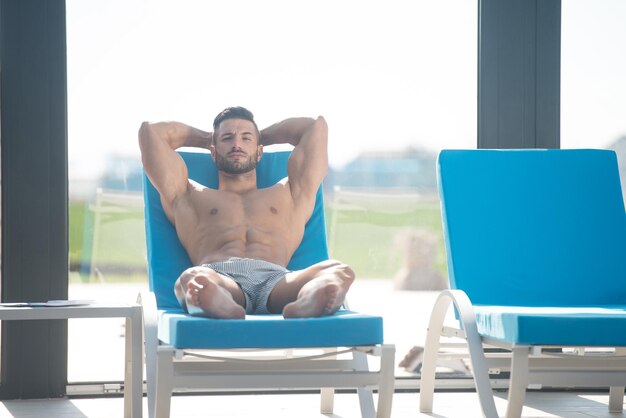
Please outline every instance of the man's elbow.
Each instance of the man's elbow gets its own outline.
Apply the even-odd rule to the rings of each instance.
[[[145,121],[141,123],[141,124],[138,132],[140,137],[143,136],[145,136],[148,132],[150,128],[151,123],[147,121]]]
[[[147,141],[148,141],[151,135],[151,123],[146,121],[144,121],[140,126],[138,133],[138,138],[140,146],[141,146]]]
[[[312,126],[312,129],[318,134],[320,134],[326,136],[328,135],[328,125],[324,117],[322,116],[318,116],[315,120]]]

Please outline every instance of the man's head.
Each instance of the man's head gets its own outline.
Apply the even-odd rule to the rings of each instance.
[[[252,112],[242,107],[229,107],[218,114],[214,120],[213,142],[210,149],[218,170],[231,174],[242,174],[254,170],[262,154],[262,146],[260,142],[260,132],[254,120]]]

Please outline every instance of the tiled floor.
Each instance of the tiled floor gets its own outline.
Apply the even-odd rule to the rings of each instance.
[[[336,396],[335,413],[331,415],[323,415],[318,412],[318,395],[286,394],[282,395],[180,396],[173,397],[171,414],[171,418],[271,418],[360,418],[356,394],[341,394]],[[111,418],[124,416],[122,398],[92,399],[10,401],[0,402],[0,418]],[[609,414],[607,406],[608,395],[596,393],[552,392],[529,392],[523,414],[523,418],[548,418],[559,417],[582,418],[612,418],[626,416],[623,414]],[[471,392],[436,393],[433,414],[421,414],[418,409],[419,401],[419,393],[397,393],[394,398],[392,418],[422,418],[426,417],[447,418],[477,418],[482,417],[476,394]],[[497,406],[500,416],[504,415],[506,407],[505,398],[497,398]],[[144,397],[144,417],[146,415]]]

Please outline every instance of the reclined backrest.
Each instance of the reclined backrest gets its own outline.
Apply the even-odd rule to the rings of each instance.
[[[440,153],[438,161],[438,177],[450,286],[465,290],[474,304],[540,306],[626,304],[626,218],[615,152],[606,150],[447,150]]]
[[[150,289],[155,292],[159,309],[180,307],[173,292],[174,283],[181,273],[192,265],[186,252],[178,239],[175,229],[166,217],[161,204],[159,194],[144,174],[145,219],[147,246],[149,283]],[[301,269],[328,258],[322,188],[318,190],[314,212],[306,225],[303,239],[288,265],[289,270]],[[262,188],[269,187],[287,176],[287,162],[290,154],[289,150],[281,152],[265,152],[257,168],[257,187]],[[208,187],[218,188],[218,174],[210,154],[200,153],[180,152],[187,165],[190,178]]]

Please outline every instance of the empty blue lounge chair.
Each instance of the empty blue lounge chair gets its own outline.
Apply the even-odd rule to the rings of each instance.
[[[605,150],[447,150],[440,153],[438,161],[438,176],[450,285],[450,290],[443,291],[433,309],[426,342],[422,372],[420,409],[424,412],[432,411],[435,372],[440,336],[459,336],[467,340],[477,390],[485,417],[496,417],[497,413],[491,390],[489,373],[511,371],[507,417],[520,417],[528,384],[562,387],[611,387],[609,405],[612,411],[621,411],[626,380],[626,358],[620,355],[626,346],[626,218],[615,152]],[[443,318],[452,302],[462,327],[454,329],[443,326]],[[482,349],[487,345],[513,353],[503,359],[501,351],[496,359]]]

